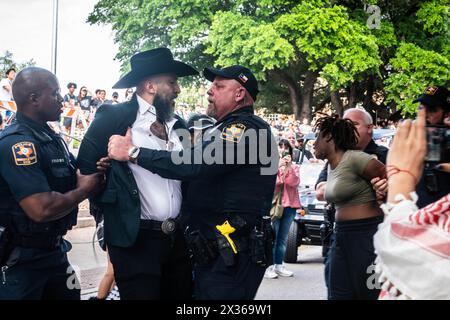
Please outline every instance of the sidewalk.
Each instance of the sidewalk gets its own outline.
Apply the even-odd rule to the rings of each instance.
[[[65,238],[72,243],[73,247],[71,251],[68,254],[70,262],[77,272],[81,282],[81,296],[82,300],[88,299],[91,296],[95,295],[97,291],[99,282],[101,279],[106,269],[107,261],[106,253],[99,247],[98,243],[92,243],[93,237],[95,231],[95,227],[86,227],[82,228],[76,228],[68,232]]]

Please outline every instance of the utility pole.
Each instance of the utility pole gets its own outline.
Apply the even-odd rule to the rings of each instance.
[[[52,59],[51,63],[52,63],[51,71],[56,75],[57,63],[57,48],[58,28],[58,10],[59,0],[53,0],[53,22],[52,43]]]

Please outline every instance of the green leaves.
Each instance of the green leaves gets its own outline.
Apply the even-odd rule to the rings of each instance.
[[[251,18],[229,12],[219,12],[214,17],[210,33],[207,42],[208,48],[206,52],[217,57],[215,64],[217,66],[225,66],[235,64],[240,64],[249,66],[255,71],[255,75],[260,79],[265,79],[266,72],[274,69],[287,67],[290,61],[295,60],[294,49],[287,40],[283,39],[271,24],[264,24],[258,23]]]
[[[425,88],[431,85],[450,85],[450,60],[438,53],[422,49],[413,44],[403,42],[400,45],[394,58],[390,60],[392,66],[393,72],[385,81],[385,87],[387,94],[387,102],[393,102],[406,113],[412,114],[416,113],[417,104],[412,102],[415,99],[422,93]]]
[[[386,102],[410,112],[414,112],[415,107],[412,101],[427,85],[448,83],[450,52],[449,1],[445,0],[343,1],[316,0],[126,0],[99,0],[87,22],[112,24],[116,40],[121,47],[117,57],[123,63],[122,70],[127,71],[129,58],[140,50],[163,46],[170,47],[177,58],[192,64],[200,70],[207,66],[221,66],[240,64],[250,67],[263,84],[259,102],[284,107],[289,103],[294,110],[311,107],[301,101],[312,97],[302,97],[308,72],[319,76],[320,89],[315,89],[314,96],[321,92],[338,91],[344,97],[351,87],[357,89],[352,100],[364,101],[373,107],[372,94],[387,96]],[[367,27],[368,14],[364,11],[364,4],[374,4],[380,7],[381,23],[379,28],[371,29]]]
[[[419,22],[423,25],[424,30],[428,32],[432,35],[439,33],[445,33],[449,31],[449,23],[450,15],[449,2],[440,0],[433,0],[421,4],[419,9],[416,14]]]
[[[297,50],[303,53],[312,71],[321,70],[321,76],[329,82],[333,90],[344,87],[357,78],[359,74],[370,71],[375,75],[379,66],[382,62],[379,56],[379,50],[376,37],[372,35],[366,26],[349,18],[346,8],[339,6],[334,6],[325,8],[314,7],[309,4],[301,4],[295,8],[295,14],[286,14],[281,16],[276,23],[277,28],[289,41],[294,43]],[[392,40],[386,35],[383,45]],[[389,35],[389,29],[384,34]]]

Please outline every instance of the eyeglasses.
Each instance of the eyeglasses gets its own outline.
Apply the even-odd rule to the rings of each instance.
[[[82,90],[80,91],[82,92],[86,92],[88,91],[84,89]]]

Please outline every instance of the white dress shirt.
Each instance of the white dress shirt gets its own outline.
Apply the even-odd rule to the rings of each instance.
[[[141,219],[147,219],[163,221],[169,218],[176,218],[180,211],[182,199],[181,188],[181,182],[177,180],[166,179],[143,168],[138,165],[128,162],[128,164],[133,174],[139,190],[141,206]],[[157,137],[150,131],[150,127],[156,120],[156,112],[155,107],[148,103],[137,94],[137,99],[139,108],[136,119],[132,127],[132,141],[135,146],[158,150],[164,150],[173,151],[182,150],[182,146],[176,133],[172,129],[177,120],[173,119],[166,123],[168,131],[168,142]]]

